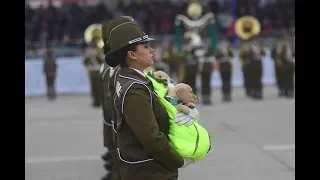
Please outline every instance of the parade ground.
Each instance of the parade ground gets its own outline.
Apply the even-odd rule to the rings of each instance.
[[[295,180],[295,99],[278,99],[275,87],[268,87],[264,89],[265,101],[255,101],[245,97],[242,88],[235,88],[233,94],[233,103],[222,103],[220,89],[213,89],[213,106],[204,106],[199,105],[196,106],[200,112],[200,123],[208,130],[212,137],[212,150],[205,159],[184,169],[180,169],[179,180]],[[44,97],[26,98],[25,107],[26,111],[25,122],[25,180],[98,180],[105,174],[100,156],[104,151],[102,140],[102,114],[101,109],[94,109],[90,107],[91,100],[89,95],[68,95],[59,97],[56,101],[50,102]]]

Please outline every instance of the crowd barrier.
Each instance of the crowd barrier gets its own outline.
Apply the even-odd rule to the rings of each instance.
[[[89,93],[90,87],[87,73],[84,68],[82,64],[83,57],[68,57],[66,58],[58,58],[57,61],[58,68],[56,82],[56,86],[57,94]],[[45,77],[43,71],[43,62],[42,58],[37,58],[35,59],[26,59],[25,64],[25,96],[41,96],[46,94],[46,90]],[[270,57],[270,53],[269,51],[262,61],[263,63],[263,85],[272,85],[275,83],[274,72],[274,64]],[[232,83],[233,87],[241,87],[243,84],[243,79],[241,67],[238,60],[237,53],[235,52],[236,56],[233,60],[233,72]],[[212,74],[211,85],[213,87],[221,87],[221,82],[219,72],[215,72]],[[200,84],[199,80],[197,80],[197,86],[201,85]]]

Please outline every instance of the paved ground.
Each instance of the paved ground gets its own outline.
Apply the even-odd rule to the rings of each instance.
[[[255,102],[244,97],[242,89],[234,89],[234,102],[226,104],[220,102],[220,92],[216,92],[214,99],[215,105],[208,107],[199,107],[202,125],[212,134],[213,152],[209,154],[205,160],[181,170],[179,179],[184,180],[295,180],[295,111],[294,100],[278,99],[274,87],[267,87],[265,91],[265,101]],[[90,96],[64,96],[53,102],[48,102],[45,98],[26,99],[26,134],[25,145],[26,149],[25,172],[26,180],[98,180],[104,173],[100,156],[104,151],[102,144],[101,111],[89,108]]]

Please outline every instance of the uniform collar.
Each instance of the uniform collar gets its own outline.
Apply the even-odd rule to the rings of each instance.
[[[140,71],[136,69],[130,68],[124,68],[122,67],[119,75],[120,75],[128,79],[130,79],[142,82],[148,84],[152,82],[147,78],[145,74]]]
[[[146,77],[146,75],[141,71],[137,69],[133,68],[128,68],[131,69],[137,72],[144,77]]]

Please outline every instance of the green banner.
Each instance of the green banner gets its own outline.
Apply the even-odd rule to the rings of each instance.
[[[182,41],[181,30],[180,25],[181,27],[181,22],[177,20],[176,20],[174,24],[175,28],[175,34],[176,44],[178,52],[182,52]]]
[[[210,37],[210,48],[208,49],[212,50],[216,50],[218,45],[218,40],[217,36],[216,25],[214,21],[211,21],[209,25]]]

